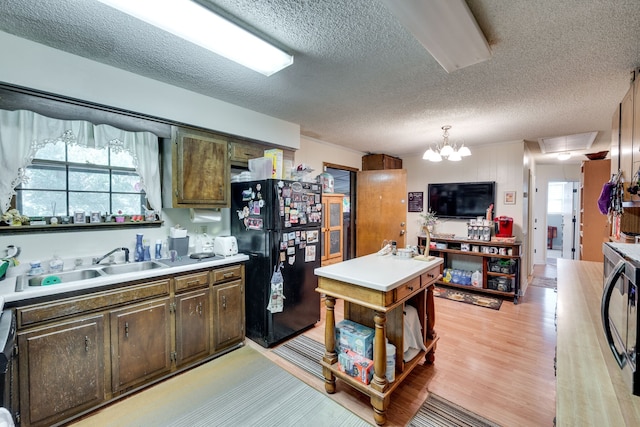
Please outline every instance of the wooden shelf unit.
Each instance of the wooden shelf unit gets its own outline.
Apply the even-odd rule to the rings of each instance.
[[[487,241],[432,237],[430,240],[435,243],[445,243],[448,248],[430,248],[429,254],[443,258],[444,262],[441,267],[443,273],[445,268],[451,267],[452,260],[456,257],[464,256],[480,258],[477,269],[482,273],[482,288],[448,282],[444,282],[441,278],[437,283],[445,286],[457,288],[505,297],[512,297],[515,305],[517,304],[520,290],[520,272],[522,259],[521,246],[521,242]],[[492,259],[503,259],[515,261],[515,270],[511,273],[506,273],[494,272],[490,270],[491,262]],[[513,281],[512,291],[506,292],[488,288],[488,282],[491,278],[505,277]],[[503,255],[496,253],[486,253],[482,252],[482,247],[495,248],[499,251],[502,247],[509,254]],[[469,250],[461,250],[463,244],[468,244],[470,249],[474,246],[478,246],[480,251],[476,252]],[[426,240],[426,236],[418,236],[418,246],[425,246]]]

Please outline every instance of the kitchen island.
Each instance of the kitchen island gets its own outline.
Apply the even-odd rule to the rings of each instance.
[[[421,260],[403,258],[391,255],[380,256],[374,254],[315,269],[315,274],[319,276],[317,292],[325,295],[326,316],[325,329],[325,354],[321,362],[325,381],[325,390],[329,393],[336,392],[336,377],[370,397],[376,423],[380,426],[386,422],[386,410],[389,404],[391,394],[418,363],[425,359],[429,363],[434,362],[434,352],[438,338],[434,329],[435,315],[433,296],[433,286],[440,277],[441,258],[431,257]],[[370,384],[364,384],[339,369],[335,338],[335,319],[334,308],[336,299],[344,299],[344,317],[374,329],[373,357],[374,371]],[[424,346],[411,360],[403,361],[405,337],[404,313],[406,304],[416,308],[421,329],[420,333]],[[390,383],[386,376],[386,339],[396,347],[395,380]]]

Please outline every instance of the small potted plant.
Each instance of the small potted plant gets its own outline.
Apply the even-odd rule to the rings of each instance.
[[[11,226],[20,226],[24,224],[27,225],[29,224],[29,217],[21,214],[17,209],[11,209],[6,212],[0,217],[2,221]]]
[[[427,235],[431,235],[433,232],[436,224],[439,221],[434,211],[428,210],[427,212],[420,214],[421,219],[422,231]]]

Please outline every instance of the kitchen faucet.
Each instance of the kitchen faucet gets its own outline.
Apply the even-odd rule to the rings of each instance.
[[[129,249],[125,247],[120,247],[122,248],[118,248],[114,249],[101,257],[93,258],[93,262],[91,262],[95,265],[98,264],[103,260],[115,252],[120,250],[125,252],[125,263],[129,263]]]

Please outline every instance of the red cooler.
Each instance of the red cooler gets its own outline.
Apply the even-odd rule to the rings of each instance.
[[[496,237],[512,237],[513,233],[513,218],[505,216],[501,216],[494,219],[496,226]]]

